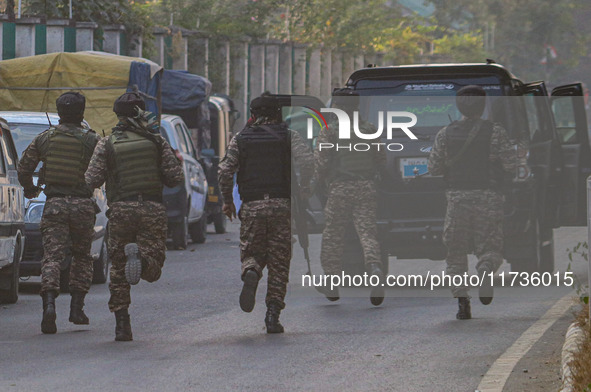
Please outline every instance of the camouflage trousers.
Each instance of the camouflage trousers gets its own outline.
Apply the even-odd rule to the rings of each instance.
[[[474,253],[478,259],[477,269],[484,268],[496,272],[503,263],[503,208],[504,196],[498,192],[486,190],[451,190],[446,192],[447,200],[447,211],[444,224],[443,241],[447,248],[447,275],[462,275],[468,271],[468,263],[467,254]],[[468,297],[468,288],[463,286],[452,287],[452,294],[456,297]]]
[[[363,252],[365,264],[374,263],[381,263],[379,243],[377,237],[376,212],[377,204],[376,190],[374,181],[362,180],[364,181],[342,181],[334,182],[329,186],[328,199],[324,211],[326,222],[322,236],[321,255],[320,254],[321,264],[325,274],[340,274],[342,270],[341,260],[343,256],[346,229],[352,222],[358,235]]]
[[[109,236],[108,245],[108,253],[111,266],[109,287],[111,295],[109,302],[109,309],[113,312],[123,309],[127,309],[131,303],[130,286],[126,279],[125,274],[126,257],[124,251],[125,244],[137,243],[142,264],[141,278],[149,282],[156,282],[160,277],[165,258],[167,231],[167,218],[165,206],[159,202],[147,202],[116,202],[111,205],[108,214],[108,232]]]
[[[70,252],[72,257],[70,268],[69,286],[71,291],[88,292],[92,282],[93,272],[93,259],[90,253],[94,234],[95,212],[95,205],[93,200],[89,198],[55,197],[46,201],[40,226],[42,237],[44,255],[42,260],[41,273],[41,295],[50,290],[59,293],[60,285],[60,272],[62,264]]]
[[[267,306],[273,302],[277,303],[281,308],[285,307],[284,299],[286,295],[290,266],[292,248],[290,199],[270,199],[243,203],[239,213],[241,223],[240,232],[240,243],[242,270],[242,275],[249,269],[254,269],[262,278],[263,270],[266,266],[268,270],[268,281],[266,299]]]

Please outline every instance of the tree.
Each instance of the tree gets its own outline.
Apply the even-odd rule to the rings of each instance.
[[[14,21],[15,17],[14,11],[15,5],[15,4],[14,0],[7,0],[6,4],[5,13],[7,14],[10,21]]]
[[[474,61],[483,54],[478,45],[482,46],[482,38],[478,32],[463,33],[451,28],[440,28],[435,20],[427,20],[416,15],[403,16],[399,8],[387,0],[204,0],[197,1],[181,0],[162,0],[158,2],[146,2],[142,5],[156,24],[168,26],[171,22],[184,28],[205,30],[215,36],[221,35],[229,38],[247,35],[254,38],[266,38],[290,41],[360,52],[384,52],[389,61],[399,64],[444,58],[468,59]],[[461,56],[455,56],[456,50]]]
[[[575,24],[575,17],[585,9],[589,10],[589,6],[584,0],[554,0],[550,1],[528,0],[428,0],[436,6],[435,17],[441,25],[462,30],[467,33],[489,30],[486,36],[486,56],[492,58],[507,66],[520,77],[528,80],[543,79],[556,83],[560,82],[569,71],[576,68],[582,56],[586,55],[586,38],[591,32],[587,24]]]
[[[89,21],[97,23],[100,26],[115,24],[121,24],[126,27],[126,31],[129,36],[138,35],[142,36],[146,42],[150,42],[152,23],[147,12],[139,4],[133,3],[127,0],[77,0],[72,3],[73,19],[79,21]],[[30,15],[39,16],[44,16],[47,18],[69,18],[69,2],[66,0],[31,0],[27,2],[24,12]]]

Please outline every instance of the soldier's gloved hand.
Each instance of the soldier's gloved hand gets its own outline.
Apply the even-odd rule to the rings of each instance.
[[[24,196],[29,199],[33,199],[37,197],[40,193],[41,192],[41,188],[37,186],[33,186],[35,187],[25,188],[24,191]]]
[[[174,149],[173,151],[177,159],[180,163],[183,163],[184,160],[179,150],[178,149]]]
[[[237,216],[236,212],[236,208],[234,204],[232,203],[228,204],[224,203],[222,207],[222,212],[230,219],[231,223],[234,217],[235,219]]]

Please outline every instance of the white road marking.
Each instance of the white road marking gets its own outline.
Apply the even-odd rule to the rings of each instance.
[[[521,359],[556,321],[562,317],[570,309],[573,302],[573,294],[570,293],[559,300],[538,320],[523,333],[493,364],[483,378],[477,388],[477,392],[502,392],[508,378],[516,365]]]

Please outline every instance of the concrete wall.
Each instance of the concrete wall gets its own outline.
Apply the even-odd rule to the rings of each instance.
[[[69,20],[48,20],[46,23],[46,47],[47,53],[63,52],[65,44],[65,27],[69,26],[70,23]]]
[[[121,54],[121,33],[125,31],[125,28],[121,25],[114,25],[110,26],[104,26],[103,29],[104,38],[103,41],[103,51],[117,55]]]
[[[36,18],[27,19],[23,18],[16,21],[15,32],[15,53],[16,57],[22,57],[31,56],[35,55],[35,25],[39,20]]]
[[[94,46],[94,31],[98,26],[95,22],[76,22],[76,51],[88,51],[93,50]],[[139,53],[141,53],[141,37],[140,40],[140,46]]]

